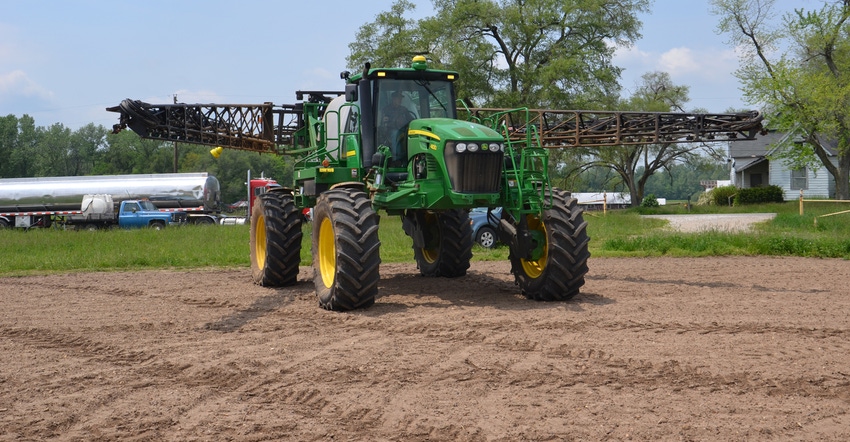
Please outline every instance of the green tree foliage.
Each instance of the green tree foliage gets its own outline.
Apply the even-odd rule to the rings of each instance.
[[[611,63],[616,46],[628,46],[640,37],[638,13],[648,11],[649,0],[432,0],[435,15],[418,20],[404,17],[416,7],[407,0],[397,0],[389,11],[379,14],[374,22],[362,26],[350,47],[349,66],[359,70],[367,60],[375,66],[407,66],[413,54],[425,54],[436,67],[450,68],[459,72],[458,95],[476,106],[567,108],[597,107],[609,103],[618,95],[620,69]]]
[[[46,127],[39,127],[31,117],[26,115],[19,118],[11,114],[0,118],[0,178],[163,173],[174,172],[175,147],[173,143],[142,139],[130,130],[115,134],[100,125],[89,124],[74,131],[59,123]],[[218,178],[222,189],[222,201],[230,203],[247,197],[246,185],[247,173],[250,169],[254,177],[264,175],[275,179],[282,184],[291,185],[293,181],[293,170],[291,162],[284,157],[232,150],[228,150],[217,160],[209,152],[209,147],[184,144],[177,144],[177,172],[207,172]]]
[[[670,165],[664,171],[653,174],[647,181],[645,188],[645,193],[670,200],[689,200],[696,201],[704,192],[704,188],[701,184],[702,181],[729,179],[729,171],[727,166],[708,156],[693,156],[686,162],[678,162]],[[620,177],[610,169],[602,168],[590,168],[580,174],[563,181],[556,181],[557,185],[576,192],[621,192],[627,190]],[[638,169],[639,175],[644,171]]]
[[[784,12],[780,20],[774,6],[774,0],[712,0],[715,14],[720,17],[718,29],[730,37],[729,43],[741,50],[741,67],[737,73],[744,86],[745,98],[752,104],[765,104],[766,115],[775,129],[800,131],[806,143],[782,145],[782,155],[790,165],[801,166],[821,162],[835,180],[837,196],[841,199],[850,199],[850,23],[850,1],[842,0],[824,1],[820,10],[807,12],[804,8]],[[838,166],[832,163],[824,146],[830,139],[838,142]]]
[[[210,147],[204,146],[181,144],[179,148],[181,152],[180,172],[207,172],[218,178],[221,186],[222,198],[224,202],[230,203],[247,198],[246,187],[247,173],[250,169],[253,179],[262,176],[273,178],[282,185],[292,185],[294,181],[293,176],[293,164],[290,157],[227,149],[216,159],[209,153]]]
[[[692,156],[685,162],[680,162],[670,165],[664,171],[654,174],[647,181],[645,188],[646,194],[651,194],[673,200],[697,200],[700,194],[704,193],[704,188],[701,184],[702,181],[723,180],[729,180],[729,170],[727,166],[708,156]]]
[[[650,145],[633,145],[593,148],[579,148],[552,152],[557,157],[556,164],[572,164],[565,173],[570,174],[580,173],[591,168],[600,168],[609,170],[618,177],[625,190],[629,192],[633,206],[638,206],[643,199],[647,183],[657,172],[668,171],[673,165],[699,158],[704,153],[716,157],[723,156],[722,150],[726,146],[691,143],[665,143]],[[673,84],[668,73],[652,72],[642,76],[642,82],[632,97],[621,103],[620,107],[624,110],[633,110],[662,112],[683,111],[685,103],[689,100],[688,87]]]
[[[11,161],[13,152],[16,150],[18,142],[18,119],[11,114],[4,117],[0,118],[0,176],[15,176],[14,166]]]

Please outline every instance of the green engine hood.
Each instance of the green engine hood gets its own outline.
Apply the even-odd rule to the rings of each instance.
[[[471,141],[475,140],[484,141],[502,141],[503,137],[497,132],[483,125],[466,121],[447,118],[429,118],[427,119],[418,119],[411,122],[409,126],[408,135],[422,135],[430,138],[436,141]]]

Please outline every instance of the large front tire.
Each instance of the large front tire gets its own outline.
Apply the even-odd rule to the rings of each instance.
[[[268,192],[256,197],[252,211],[250,229],[250,255],[253,281],[260,286],[276,287],[296,284],[299,270],[302,235],[302,223],[299,210],[295,205],[292,195],[276,192]]]
[[[519,256],[513,242],[510,254],[512,269],[516,282],[526,297],[541,301],[558,301],[567,300],[578,294],[588,270],[587,262],[590,255],[588,248],[589,238],[586,231],[586,224],[576,200],[563,191],[554,188],[551,195],[553,202],[552,208],[545,210],[542,219],[534,215],[526,215],[530,234],[538,239],[538,247],[533,258]]]
[[[380,245],[378,234],[379,217],[372,207],[367,194],[359,189],[340,188],[321,193],[313,210],[312,252],[314,272],[314,281],[320,306],[329,310],[347,311],[371,306],[374,302],[379,283]]]
[[[415,259],[422,275],[430,277],[458,277],[466,275],[471,260],[473,243],[472,232],[467,211],[462,209],[454,209],[441,212],[422,211],[417,214],[424,241],[424,246],[413,245]]]

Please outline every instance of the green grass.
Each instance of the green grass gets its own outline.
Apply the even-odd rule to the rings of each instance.
[[[248,226],[186,226],[169,228],[159,231],[149,229],[92,231],[67,231],[55,229],[34,229],[27,231],[16,229],[0,230],[0,275],[14,275],[55,272],[115,270],[155,268],[178,268],[242,266],[248,263]]]
[[[798,205],[793,203],[728,208],[694,206],[689,213],[684,206],[661,207],[655,210],[637,209],[610,211],[604,216],[599,212],[586,212],[592,257],[695,256],[728,255],[776,255],[850,259],[850,213],[819,219],[815,228],[814,216],[850,209],[850,204],[807,203],[805,216],[798,215]],[[151,230],[67,231],[52,229],[26,231],[15,229],[0,230],[0,276],[86,271],[102,271],[171,268],[249,267],[248,226],[187,226],[156,231]],[[744,233],[715,232],[679,233],[662,229],[666,221],[640,218],[640,214],[711,213],[738,213],[743,212],[773,212],[778,214],[774,220],[758,227],[755,231]],[[403,233],[399,217],[382,214],[380,233],[382,262],[413,262],[412,241]],[[490,250],[475,246],[473,250],[473,260],[508,260],[508,248],[503,245]],[[301,256],[303,265],[311,265],[310,224],[306,224]]]
[[[687,212],[684,206],[664,207],[653,210],[639,209],[611,212],[605,217],[594,213],[587,213],[588,231],[592,239],[590,249],[593,256],[688,256],[755,255],[794,256],[850,259],[850,214],[840,215],[819,219],[816,227],[813,222],[816,216],[848,209],[850,204],[828,204],[806,203],[804,216],[799,216],[799,205],[790,202],[782,204],[768,204],[730,207],[696,206]],[[639,214],[682,214],[687,213],[777,213],[775,220],[758,225],[750,232],[732,232],[712,231],[696,233],[682,233],[656,228],[664,225],[665,221],[641,219]]]

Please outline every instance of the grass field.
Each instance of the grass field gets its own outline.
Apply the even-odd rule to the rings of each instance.
[[[776,255],[850,259],[850,214],[822,218],[814,225],[814,216],[850,209],[850,204],[807,203],[805,215],[799,216],[797,203],[734,207],[693,207],[689,213],[684,206],[669,206],[651,210],[637,209],[610,211],[604,216],[599,212],[586,212],[592,257],[617,256],[651,256]],[[0,276],[64,272],[124,270],[160,268],[249,267],[248,226],[185,226],[155,231],[151,230],[67,231],[51,229],[25,231],[13,229],[0,230]],[[677,233],[663,229],[665,221],[640,218],[641,214],[708,213],[738,213],[743,212],[778,213],[774,220],[746,233],[709,232],[699,233]],[[410,238],[403,234],[400,218],[383,215],[381,219],[381,256],[383,262],[413,262]],[[473,260],[507,260],[508,248],[504,246],[489,250],[475,246]],[[302,264],[310,265],[310,225],[306,224],[302,247]]]

